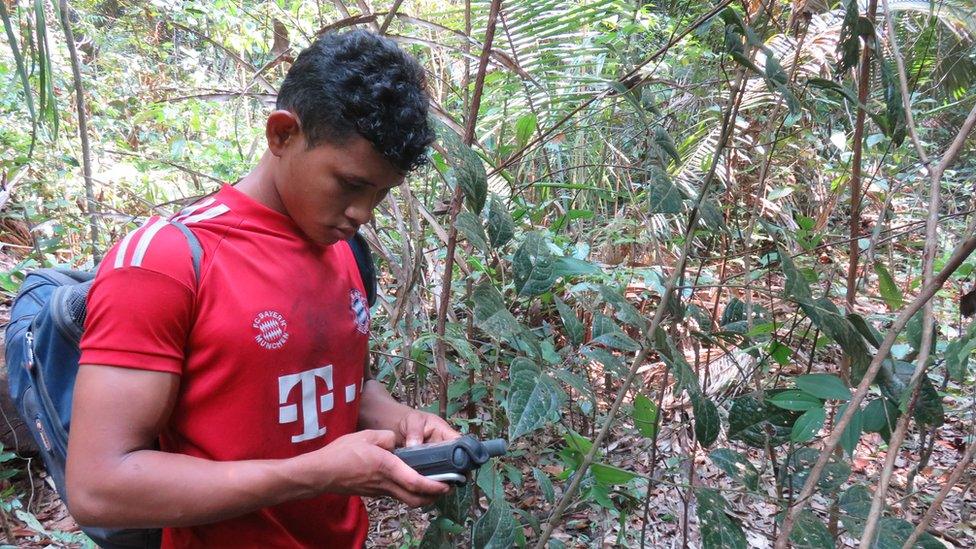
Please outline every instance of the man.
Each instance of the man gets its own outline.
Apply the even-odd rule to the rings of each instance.
[[[449,440],[459,435],[442,418],[398,404],[367,371],[368,314],[362,282],[347,240],[371,217],[373,208],[419,164],[434,137],[427,123],[427,101],[421,67],[390,40],[362,31],[326,35],[300,54],[288,74],[266,125],[267,152],[249,175],[168,220],[155,218],[126,237],[105,257],[91,291],[71,425],[67,471],[69,508],[80,524],[109,527],[163,527],[163,547],[358,547],[364,544],[368,523],[360,496],[393,496],[411,506],[428,504],[450,488],[420,476],[391,453],[395,446]],[[186,238],[169,221],[178,220],[190,228],[203,245],[199,274],[195,273]]]

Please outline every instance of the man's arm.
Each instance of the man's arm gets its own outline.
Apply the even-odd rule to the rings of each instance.
[[[215,522],[289,500],[312,497],[327,492],[373,496],[390,495],[412,506],[425,505],[448,490],[447,485],[425,479],[391,454],[396,438],[393,432],[369,430],[347,435],[318,450],[291,459],[220,462],[154,450],[153,445],[171,413],[179,387],[179,377],[173,374],[106,366],[82,365],[76,382],[67,467],[69,510],[80,524],[109,527],[140,527],[185,526]]]
[[[397,444],[408,447],[423,443],[437,442],[451,440],[461,435],[437,415],[417,410],[396,401],[381,383],[367,377],[364,383],[360,408],[358,427],[362,429],[372,429],[389,430],[395,432]]]

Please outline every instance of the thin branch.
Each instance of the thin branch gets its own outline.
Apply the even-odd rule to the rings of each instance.
[[[817,462],[813,466],[801,491],[794,503],[788,510],[775,544],[775,549],[787,549],[789,537],[795,525],[795,521],[812,495],[827,463],[836,449],[843,434],[867,394],[879,371],[883,362],[887,358],[896,339],[914,314],[939,291],[945,282],[976,248],[976,239],[973,235],[971,225],[963,242],[958,245],[944,267],[929,284],[924,285],[920,293],[896,318],[869,366],[851,399],[843,415],[835,424],[824,444]]]
[[[685,234],[684,245],[674,270],[663,292],[652,321],[644,333],[644,345],[634,358],[629,371],[620,388],[604,422],[591,447],[573,476],[571,484],[566,489],[557,506],[549,518],[545,529],[536,544],[534,549],[543,549],[573,497],[588,469],[608,434],[625,396],[630,388],[639,369],[653,347],[651,342],[664,317],[670,299],[683,274],[686,262],[694,240],[691,236],[694,232],[700,216],[700,206],[707,194],[726,144],[730,141],[744,88],[744,68],[738,75],[723,122],[721,135],[708,172],[705,178],[695,206],[691,212]]]
[[[925,532],[931,520],[952,488],[957,484],[976,453],[976,440],[970,444],[962,458],[957,464],[950,475],[949,479],[945,482],[942,488],[922,517],[915,529],[903,545],[901,549],[911,549],[920,536]]]
[[[378,34],[385,35],[394,17],[397,13],[399,8],[403,1],[404,0],[395,0],[394,4],[390,9],[379,28]]]
[[[446,345],[444,338],[450,296],[457,243],[457,232],[456,219],[461,207],[463,192],[461,186],[456,185],[449,209],[448,239],[444,270],[439,302],[436,329],[437,338],[435,342],[435,366],[440,382],[439,412],[442,417],[446,416],[448,382],[448,373],[446,363]],[[473,142],[488,61],[494,36],[497,17],[500,10],[501,0],[492,0],[484,44],[480,59],[463,139],[465,145],[470,146]]]
[[[92,252],[94,263],[98,264],[101,258],[101,253],[98,246],[99,230],[92,178],[91,152],[88,134],[88,125],[80,63],[69,18],[69,8],[67,0],[60,0],[59,5],[60,18],[70,58],[74,82],[79,131],[82,151],[82,164],[86,198],[86,210],[89,215],[90,233]]]

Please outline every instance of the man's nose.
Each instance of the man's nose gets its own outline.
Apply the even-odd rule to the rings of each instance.
[[[363,225],[369,222],[372,216],[373,202],[370,197],[362,197],[350,203],[346,210],[345,214],[356,227]]]

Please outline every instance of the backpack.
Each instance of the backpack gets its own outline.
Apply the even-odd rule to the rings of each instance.
[[[96,272],[46,268],[34,271],[27,275],[13,303],[5,335],[6,357],[9,391],[18,412],[34,439],[47,471],[63,501],[69,502],[65,482],[65,467],[75,379],[78,371],[80,355],[79,345],[87,312],[87,297]],[[104,549],[157,548],[161,541],[161,529],[117,529],[82,527],[83,532]],[[377,291],[375,269],[368,245],[359,233],[347,241],[353,252],[367,295],[369,307],[375,303]],[[202,251],[199,241],[185,225],[171,221],[185,235],[190,250],[195,277],[199,282]]]

